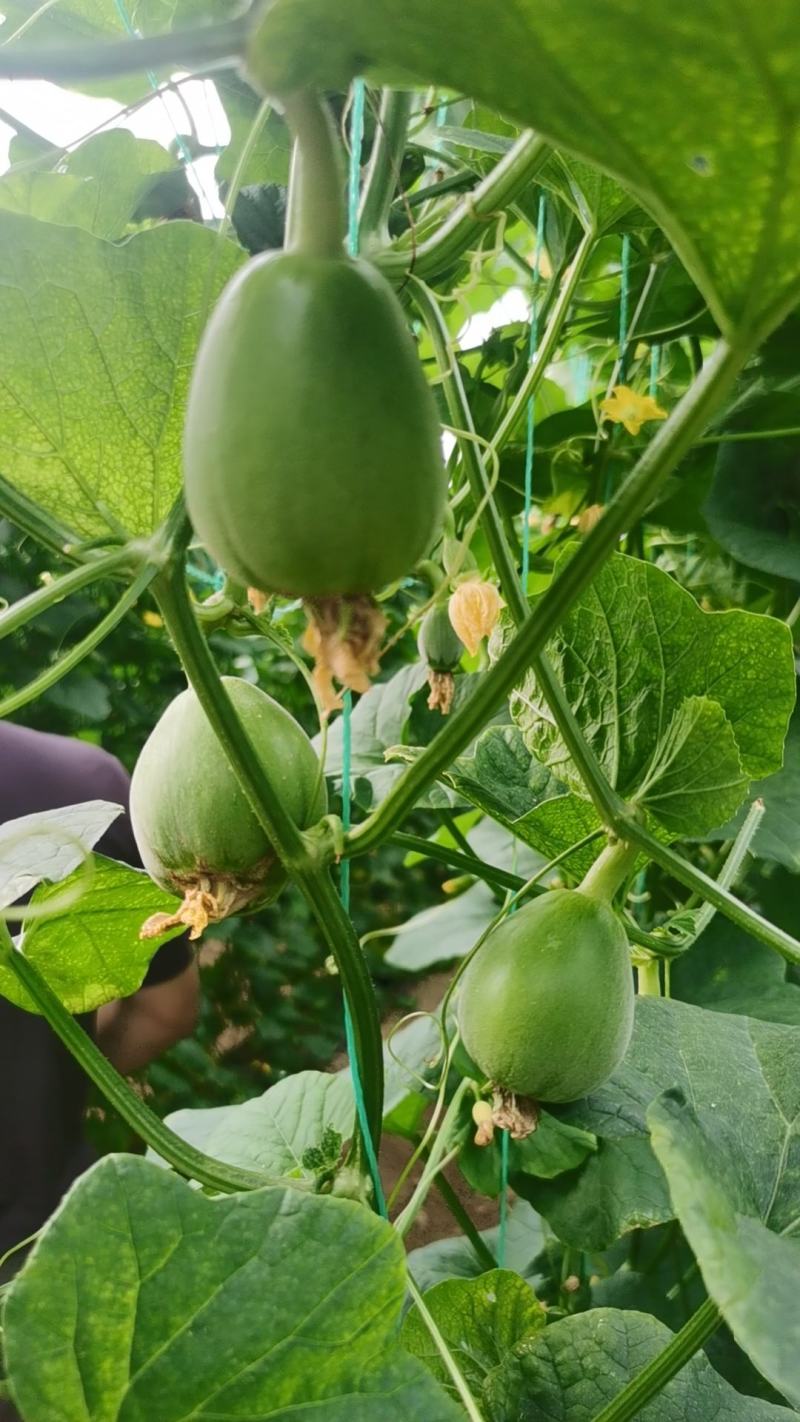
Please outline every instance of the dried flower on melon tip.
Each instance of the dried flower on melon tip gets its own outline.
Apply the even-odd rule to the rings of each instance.
[[[326,711],[341,709],[342,701],[334,683],[358,693],[367,691],[380,666],[380,650],[386,626],[386,618],[376,603],[369,596],[308,599],[304,604],[309,623],[302,639],[302,648],[314,658],[313,683],[322,708]]]

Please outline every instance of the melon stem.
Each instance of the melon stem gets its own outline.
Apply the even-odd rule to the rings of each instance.
[[[610,904],[619,889],[632,870],[639,852],[636,846],[622,840],[613,840],[607,844],[578,886],[580,892],[597,900]]]
[[[328,105],[311,91],[301,91],[283,99],[285,116],[295,140],[290,179],[286,246],[288,250],[318,257],[345,258],[344,243],[346,232],[346,217],[344,199],[344,181],[339,142]]]

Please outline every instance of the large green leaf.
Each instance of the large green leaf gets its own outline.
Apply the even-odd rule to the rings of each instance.
[[[25,1418],[70,1418],[72,1422],[180,1422],[191,1417],[260,1417],[285,1422],[301,1414],[311,1422],[457,1422],[459,1412],[424,1369],[396,1345],[406,1277],[403,1247],[393,1229],[356,1203],[276,1188],[210,1201],[174,1175],[136,1157],[109,1156],[78,1181],[47,1228],[13,1286],[4,1311],[4,1350],[15,1400]]]
[[[517,1342],[536,1333],[544,1327],[547,1315],[529,1285],[519,1275],[508,1270],[489,1270],[477,1279],[443,1281],[425,1294],[425,1302],[473,1394],[478,1396],[488,1374],[501,1363]],[[401,1338],[406,1348],[425,1363],[431,1373],[456,1396],[452,1381],[416,1304],[405,1318]]]
[[[0,321],[5,336],[0,351],[0,470],[12,484],[88,538],[116,533],[147,534],[161,522],[173,504],[181,483],[180,450],[184,404],[190,371],[205,314],[243,255],[239,248],[193,222],[170,222],[138,234],[119,246],[77,230],[0,211]]]
[[[490,1422],[591,1422],[638,1373],[667,1346],[673,1336],[668,1328],[647,1314],[603,1308],[564,1319],[518,1345],[509,1358],[486,1380],[485,1397]],[[797,1415],[789,1409],[739,1394],[715,1372],[703,1354],[698,1354],[644,1407],[635,1414],[639,1422],[759,1422],[789,1422]]]
[[[800,50],[793,0],[777,0],[766,12],[758,0],[670,0],[644,10],[638,0],[502,0],[465,7],[461,0],[345,0],[332,11],[328,0],[271,0],[253,40],[251,65],[273,93],[310,83],[337,89],[363,70],[450,87],[496,107],[621,179],[663,226],[723,326],[774,324],[796,299],[800,283],[800,263],[795,101],[800,78]]]
[[[669,834],[702,834],[729,816],[745,796],[748,781],[777,770],[796,693],[790,630],[778,620],[736,609],[723,613],[706,614],[672,578],[653,564],[616,554],[599,571],[588,590],[577,601],[548,645],[548,656],[561,681],[580,727],[592,746],[609,782],[626,798],[640,800]],[[532,752],[556,777],[584,795],[582,780],[549,713],[533,672],[528,674],[511,698],[511,710]],[[509,634],[507,629],[497,639],[500,645]]]
[[[647,1109],[653,1100],[671,1087],[681,1089],[701,1113],[709,1113],[747,1142],[747,1166],[767,1199],[774,1192],[773,1219],[778,1230],[796,1216],[800,1202],[800,1174],[797,1163],[785,1154],[786,1126],[784,1098],[800,1075],[800,1029],[707,1010],[670,1000],[638,998],[632,1042],[623,1064],[609,1081],[589,1098],[561,1110],[561,1118],[596,1134],[599,1146],[578,1171],[552,1182],[530,1178],[518,1183],[565,1243],[600,1250],[633,1226],[660,1223],[674,1214],[665,1177],[650,1148]]]
[[[246,1167],[273,1177],[305,1174],[304,1155],[310,1150],[318,1149],[326,1131],[332,1129],[342,1138],[350,1135],[353,1122],[353,1094],[349,1072],[330,1074],[309,1070],[290,1075],[257,1097],[238,1105],[180,1110],[167,1117],[167,1123],[180,1136],[207,1154],[231,1164]]]
[[[800,1270],[800,1088],[796,1057],[794,1063],[779,1060],[774,1109],[781,1115],[782,1135],[770,1177],[751,1153],[751,1142],[743,1124],[709,1109],[697,1111],[680,1091],[670,1091],[653,1103],[647,1115],[654,1148],[667,1175],[676,1212],[699,1263],[707,1287],[739,1343],[773,1385],[795,1405],[800,1404],[800,1316],[797,1305]],[[780,1044],[766,1042],[765,1056],[782,1056]]]
[[[33,895],[32,905],[44,909],[74,886],[78,901],[59,909],[54,903],[52,915],[32,920],[23,937],[22,950],[71,1013],[88,1013],[102,1004],[130,995],[140,987],[155,949],[182,930],[179,926],[156,938],[140,939],[138,934],[145,920],[155,913],[175,911],[176,899],[159,888],[145,873],[96,855],[93,875],[89,881],[81,868],[57,884],[40,886]],[[0,963],[0,994],[31,1011],[38,1011],[13,973]]]
[[[485,1266],[465,1236],[459,1235],[435,1241],[411,1251],[408,1257],[408,1266],[420,1290],[424,1292],[443,1280],[457,1278],[469,1279],[479,1277],[485,1270]],[[534,1280],[537,1276],[537,1260],[545,1244],[545,1235],[542,1221],[525,1200],[515,1200],[508,1212],[505,1239],[505,1266],[526,1279]],[[498,1227],[481,1232],[481,1237],[492,1253],[497,1251]]]

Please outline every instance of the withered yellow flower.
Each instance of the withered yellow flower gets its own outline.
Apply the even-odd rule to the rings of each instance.
[[[626,385],[617,385],[611,395],[602,401],[600,407],[603,417],[615,423],[622,423],[627,431],[633,435],[638,435],[644,422],[655,420],[667,419],[667,412],[661,408],[652,396],[639,394]]]
[[[499,593],[494,584],[476,579],[471,579],[460,584],[451,595],[448,606],[449,619],[456,633],[471,654],[475,655],[479,648],[482,638],[490,635],[496,624],[503,604]]]

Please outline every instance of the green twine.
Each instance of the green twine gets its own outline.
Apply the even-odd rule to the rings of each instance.
[[[627,350],[629,326],[630,249],[630,235],[626,233],[622,239],[621,264],[621,278],[619,324],[619,359],[617,384],[624,384],[625,380],[627,364]]]
[[[496,1253],[497,1267],[504,1268],[505,1264],[507,1237],[508,1209],[508,1185],[510,1134],[505,1128],[501,1133],[501,1186],[499,1202],[499,1220],[497,1246]]]
[[[535,394],[527,402],[525,467],[524,472],[524,495],[522,541],[522,570],[521,577],[523,594],[527,597],[530,557],[530,516],[532,508],[532,488],[535,434]],[[533,363],[538,349],[538,299],[541,280],[541,254],[543,246],[546,205],[545,195],[540,194],[537,217],[536,248],[531,300],[531,316],[529,342],[529,365]]]
[[[351,256],[356,256],[359,248],[359,208],[361,163],[364,135],[365,83],[358,78],[353,85],[350,136],[351,144],[348,189],[348,249]],[[350,1067],[358,1122],[373,1186],[377,1210],[386,1219],[388,1215],[377,1158],[370,1131],[359,1068],[350,1007],[345,995],[344,1014],[346,1046]],[[352,789],[351,782],[352,742],[351,718],[352,714],[352,695],[348,689],[343,696],[342,732],[342,824],[346,833],[351,824]],[[341,861],[339,876],[339,891],[342,904],[348,913],[350,908],[350,863],[346,858]]]

